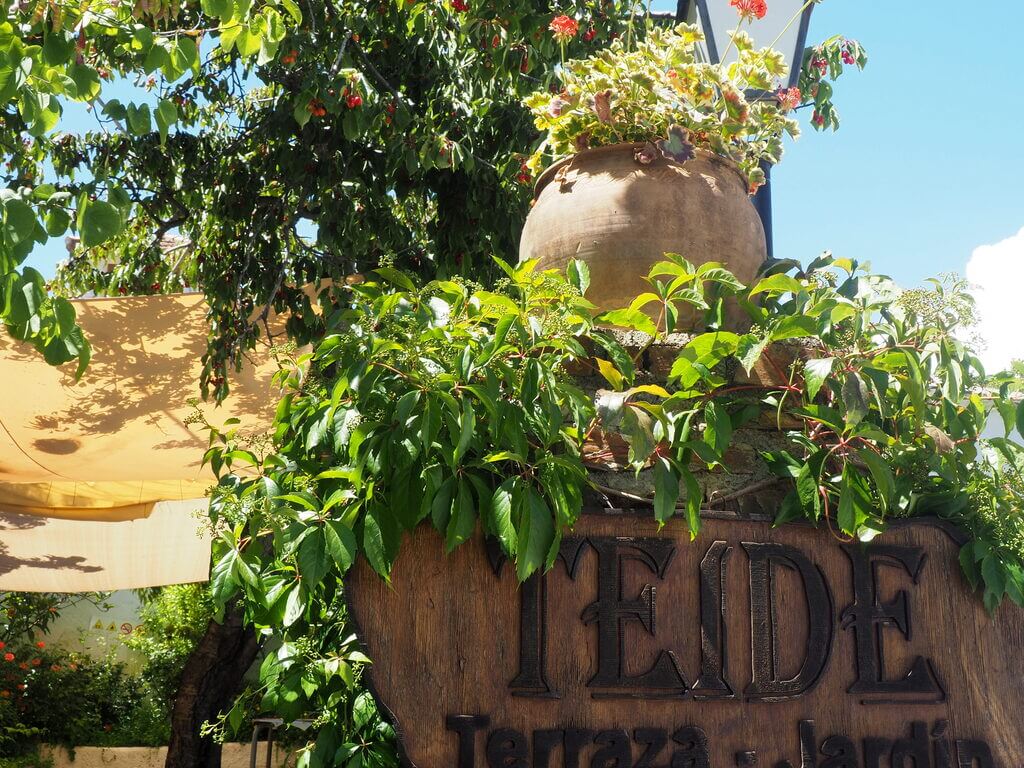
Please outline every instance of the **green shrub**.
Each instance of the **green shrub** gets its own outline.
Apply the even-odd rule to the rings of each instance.
[[[145,657],[145,665],[141,673],[142,680],[155,695],[169,706],[173,701],[185,662],[203,633],[213,614],[212,600],[205,586],[192,584],[165,587],[144,596],[144,604],[140,614],[140,628],[124,640],[125,644]]]

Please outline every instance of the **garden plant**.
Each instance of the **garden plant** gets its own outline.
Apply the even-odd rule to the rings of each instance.
[[[65,4],[28,0],[12,4],[0,28],[0,145],[7,159],[0,196],[0,316],[10,334],[86,376],[91,352],[68,298],[89,291],[109,297],[200,290],[209,305],[209,342],[198,392],[221,399],[248,352],[269,334],[280,362],[280,399],[271,435],[254,435],[202,421],[212,440],[205,459],[217,476],[208,520],[217,537],[211,583],[212,622],[189,638],[208,656],[210,648],[246,648],[261,656],[258,678],[236,699],[233,687],[175,702],[175,709],[212,713],[210,729],[220,735],[239,731],[252,711],[316,719],[299,768],[396,766],[394,735],[359,681],[366,663],[345,613],[343,576],[360,556],[386,579],[407,531],[429,524],[455,549],[481,528],[500,542],[522,580],[550,565],[560,538],[585,507],[624,503],[594,487],[582,455],[586,441],[603,430],[625,437],[631,469],[650,477],[653,493],[639,501],[662,523],[679,515],[698,537],[705,476],[729,472],[728,451],[735,432],[754,419],[774,421],[789,447],[763,455],[784,493],[776,521],[824,526],[845,541],[870,539],[896,518],[937,514],[970,535],[960,554],[965,576],[993,612],[1005,598],[1024,603],[1021,447],[1010,433],[1024,425],[1013,376],[993,384],[968,341],[973,310],[965,285],[954,280],[908,291],[848,258],[773,261],[748,285],[705,254],[666,254],[633,304],[597,315],[587,300],[588,268],[574,261],[564,274],[514,260],[535,173],[546,163],[586,147],[628,141],[681,160],[701,148],[736,161],[753,191],[763,180],[760,164],[781,159],[783,135],[797,133],[793,112],[806,106],[816,129],[838,126],[831,84],[846,66],[864,66],[860,44],[837,36],[807,51],[796,91],[775,89],[784,71],[773,52],[754,49],[742,27],[771,8],[753,0],[737,0],[736,64],[700,63],[696,29],[658,22],[629,2],[566,3],[388,0],[373,3],[284,0]],[[685,333],[667,381],[650,381],[620,332],[640,334],[643,346]],[[67,236],[69,260],[51,284],[24,263],[36,244]],[[169,766],[199,766],[209,756],[172,729]],[[88,110],[96,130],[62,134],[62,111],[73,102]],[[178,664],[185,644],[148,638],[143,645]],[[774,370],[775,381],[739,385],[736,370]],[[270,334],[270,313],[289,315],[285,335]],[[745,319],[743,329],[724,327],[726,309],[736,307]],[[164,691],[177,679],[169,664],[153,682]],[[980,437],[995,418],[1005,425],[1003,438]],[[596,394],[579,381],[588,376],[604,380]]]

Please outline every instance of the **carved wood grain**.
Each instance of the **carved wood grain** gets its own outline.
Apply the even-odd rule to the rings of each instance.
[[[488,767],[487,737],[499,728],[523,733],[530,754],[517,760],[513,741],[491,756],[504,766],[541,768],[532,751],[538,730],[625,730],[631,738],[629,766],[644,765],[644,746],[633,737],[666,732],[670,741],[651,766],[701,766],[680,756],[673,763],[671,735],[684,726],[697,726],[706,733],[711,766],[777,766],[846,768],[817,751],[827,736],[847,736],[856,746],[858,757],[848,768],[865,765],[865,739],[910,739],[914,721],[927,727],[929,768],[960,768],[955,740],[985,742],[1000,768],[1024,767],[1024,611],[1006,603],[991,617],[965,586],[957,561],[958,545],[941,526],[919,523],[900,526],[875,539],[874,545],[919,547],[925,556],[917,584],[899,567],[877,566],[880,602],[906,589],[910,614],[910,638],[891,626],[881,627],[885,678],[901,677],[919,655],[927,660],[942,689],[941,701],[927,703],[928,696],[902,693],[887,703],[863,703],[873,697],[847,692],[859,675],[853,628],[844,629],[839,618],[855,600],[851,560],[832,533],[803,526],[772,527],[764,522],[708,519],[695,543],[678,519],[660,531],[649,515],[585,514],[572,534],[581,538],[644,537],[671,539],[675,549],[662,578],[634,559],[622,566],[622,598],[635,601],[649,584],[656,589],[654,634],[636,620],[624,623],[625,673],[635,676],[652,668],[663,653],[671,650],[691,687],[702,674],[700,563],[716,541],[727,542],[725,586],[725,678],[735,697],[726,699],[683,697],[597,698],[589,683],[598,671],[598,626],[580,619],[597,597],[598,558],[592,546],[582,549],[574,581],[561,563],[546,576],[546,671],[552,692],[546,697],[514,695],[510,686],[520,667],[520,592],[507,564],[496,577],[481,537],[444,556],[442,538],[425,526],[406,540],[388,586],[361,559],[348,579],[349,605],[372,663],[367,672],[372,689],[400,733],[404,762],[418,768]],[[831,597],[828,665],[809,691],[787,701],[758,701],[745,694],[752,677],[750,557],[742,544],[770,543],[797,548],[823,573]],[[808,610],[798,573],[777,566],[771,571],[778,636],[778,668],[782,677],[792,676],[800,665],[807,645]],[[445,723],[450,715],[486,715],[490,724],[476,735],[474,762],[460,761],[459,738]],[[816,755],[801,757],[799,722],[813,721]],[[625,762],[594,760],[599,744],[583,748],[577,765],[628,768]],[[877,768],[921,768],[910,757],[891,767],[888,747]],[[553,768],[567,765],[565,748],[556,744],[547,763]],[[932,738],[945,720],[945,736]],[[979,760],[962,768],[987,768]]]

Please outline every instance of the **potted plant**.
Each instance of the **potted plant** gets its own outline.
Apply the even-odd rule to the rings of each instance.
[[[756,49],[744,26],[756,24],[766,11],[764,4],[734,3],[740,15],[721,64],[702,62],[700,29],[684,24],[666,30],[649,23],[643,39],[621,39],[589,58],[565,62],[557,72],[562,87],[536,91],[526,101],[545,137],[527,165],[541,174],[536,184],[535,202],[521,235],[520,260],[539,259],[539,268],[563,268],[578,257],[589,265],[592,279],[589,297],[601,310],[624,306],[646,289],[643,278],[665,252],[678,252],[697,265],[710,261],[723,262],[740,280],[750,283],[766,257],[764,230],[749,197],[766,181],[762,165],[781,160],[784,135],[799,136],[795,110],[814,104],[812,123],[818,128],[837,127],[828,79],[840,75],[844,64],[864,65],[867,58],[857,42],[836,37],[806,53],[801,88],[778,89],[788,76],[783,55],[770,48]],[[551,25],[556,36],[564,39],[575,33],[571,18],[559,17]]]

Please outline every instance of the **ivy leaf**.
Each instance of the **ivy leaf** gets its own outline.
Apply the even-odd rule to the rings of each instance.
[[[798,293],[805,287],[800,281],[788,275],[781,273],[776,273],[762,279],[752,288],[748,295],[752,296],[765,292],[774,294],[793,293]]]
[[[386,555],[384,538],[381,524],[373,507],[366,510],[363,520],[363,550],[371,566],[380,576],[389,581],[390,564]]]
[[[678,124],[673,124],[668,127],[667,138],[658,140],[657,145],[663,156],[683,164],[696,156],[695,147],[689,140],[689,131]]]
[[[696,538],[701,526],[700,514],[703,495],[700,486],[692,472],[684,465],[681,470],[687,494],[686,501],[687,522],[692,540]]]
[[[466,541],[472,536],[475,529],[476,519],[471,490],[466,480],[461,480],[459,484],[458,490],[446,531],[446,552],[450,553],[458,546]]]
[[[797,475],[797,492],[804,510],[813,513],[813,520],[818,520],[821,514],[822,504],[819,489],[823,464],[827,452],[823,449],[819,449],[816,453],[809,457],[800,469]]]
[[[661,526],[674,515],[680,489],[680,479],[671,463],[666,457],[658,455],[655,460],[654,469],[655,490],[654,505],[655,516]]]
[[[816,336],[819,332],[819,320],[809,315],[794,315],[783,317],[775,326],[768,337],[773,341]]]
[[[506,553],[513,554],[517,551],[517,534],[512,521],[512,511],[517,488],[518,478],[508,478],[495,491],[492,497],[489,512],[489,526],[492,533],[497,537]]]
[[[718,455],[722,456],[728,447],[732,436],[732,424],[728,413],[712,400],[707,403],[704,410],[705,422],[704,441],[715,450]]]
[[[215,605],[218,609],[224,606],[235,592],[238,586],[235,577],[234,561],[238,554],[237,550],[231,548],[212,566],[210,579],[211,587],[211,592]]]
[[[286,598],[283,619],[283,624],[286,628],[292,625],[301,618],[305,610],[305,590],[300,582],[296,582],[290,587]]]
[[[822,386],[831,374],[835,362],[835,358],[817,358],[806,361],[804,368],[804,378],[806,385],[806,398],[808,402],[813,401],[816,397]]]
[[[620,309],[602,313],[595,318],[595,322],[639,331],[652,336],[657,336],[658,330],[653,320],[648,315],[638,310]]]
[[[464,401],[462,413],[460,421],[460,432],[453,458],[454,463],[457,464],[466,452],[475,433],[475,412],[470,402]]]
[[[625,383],[624,378],[611,362],[600,358],[596,359],[600,373],[616,392],[622,391]]]
[[[313,527],[301,541],[296,554],[296,558],[302,582],[310,590],[321,582],[330,567],[323,529]]]
[[[846,409],[845,422],[847,426],[853,426],[859,423],[867,414],[869,409],[867,388],[863,380],[857,372],[848,372],[845,378],[842,389],[842,399]]]
[[[860,459],[866,464],[873,479],[881,501],[883,511],[890,511],[896,499],[896,482],[892,470],[883,458],[872,450],[865,448],[857,452]]]
[[[98,246],[121,232],[122,228],[122,221],[119,211],[107,201],[86,201],[80,209],[78,216],[78,225],[82,240],[82,244],[87,248]]]
[[[324,527],[324,538],[326,550],[333,559],[342,575],[348,571],[355,559],[358,546],[354,533],[347,525],[339,521],[327,521]]]
[[[531,486],[521,502],[521,519],[518,536],[518,549],[516,562],[518,579],[522,582],[526,580],[529,576],[543,566],[555,535],[552,515],[545,501],[535,488]]]
[[[590,283],[590,273],[588,265],[584,261],[577,259],[572,259],[569,264],[566,270],[566,276],[570,284],[574,286],[579,291],[581,295],[585,295]]]

